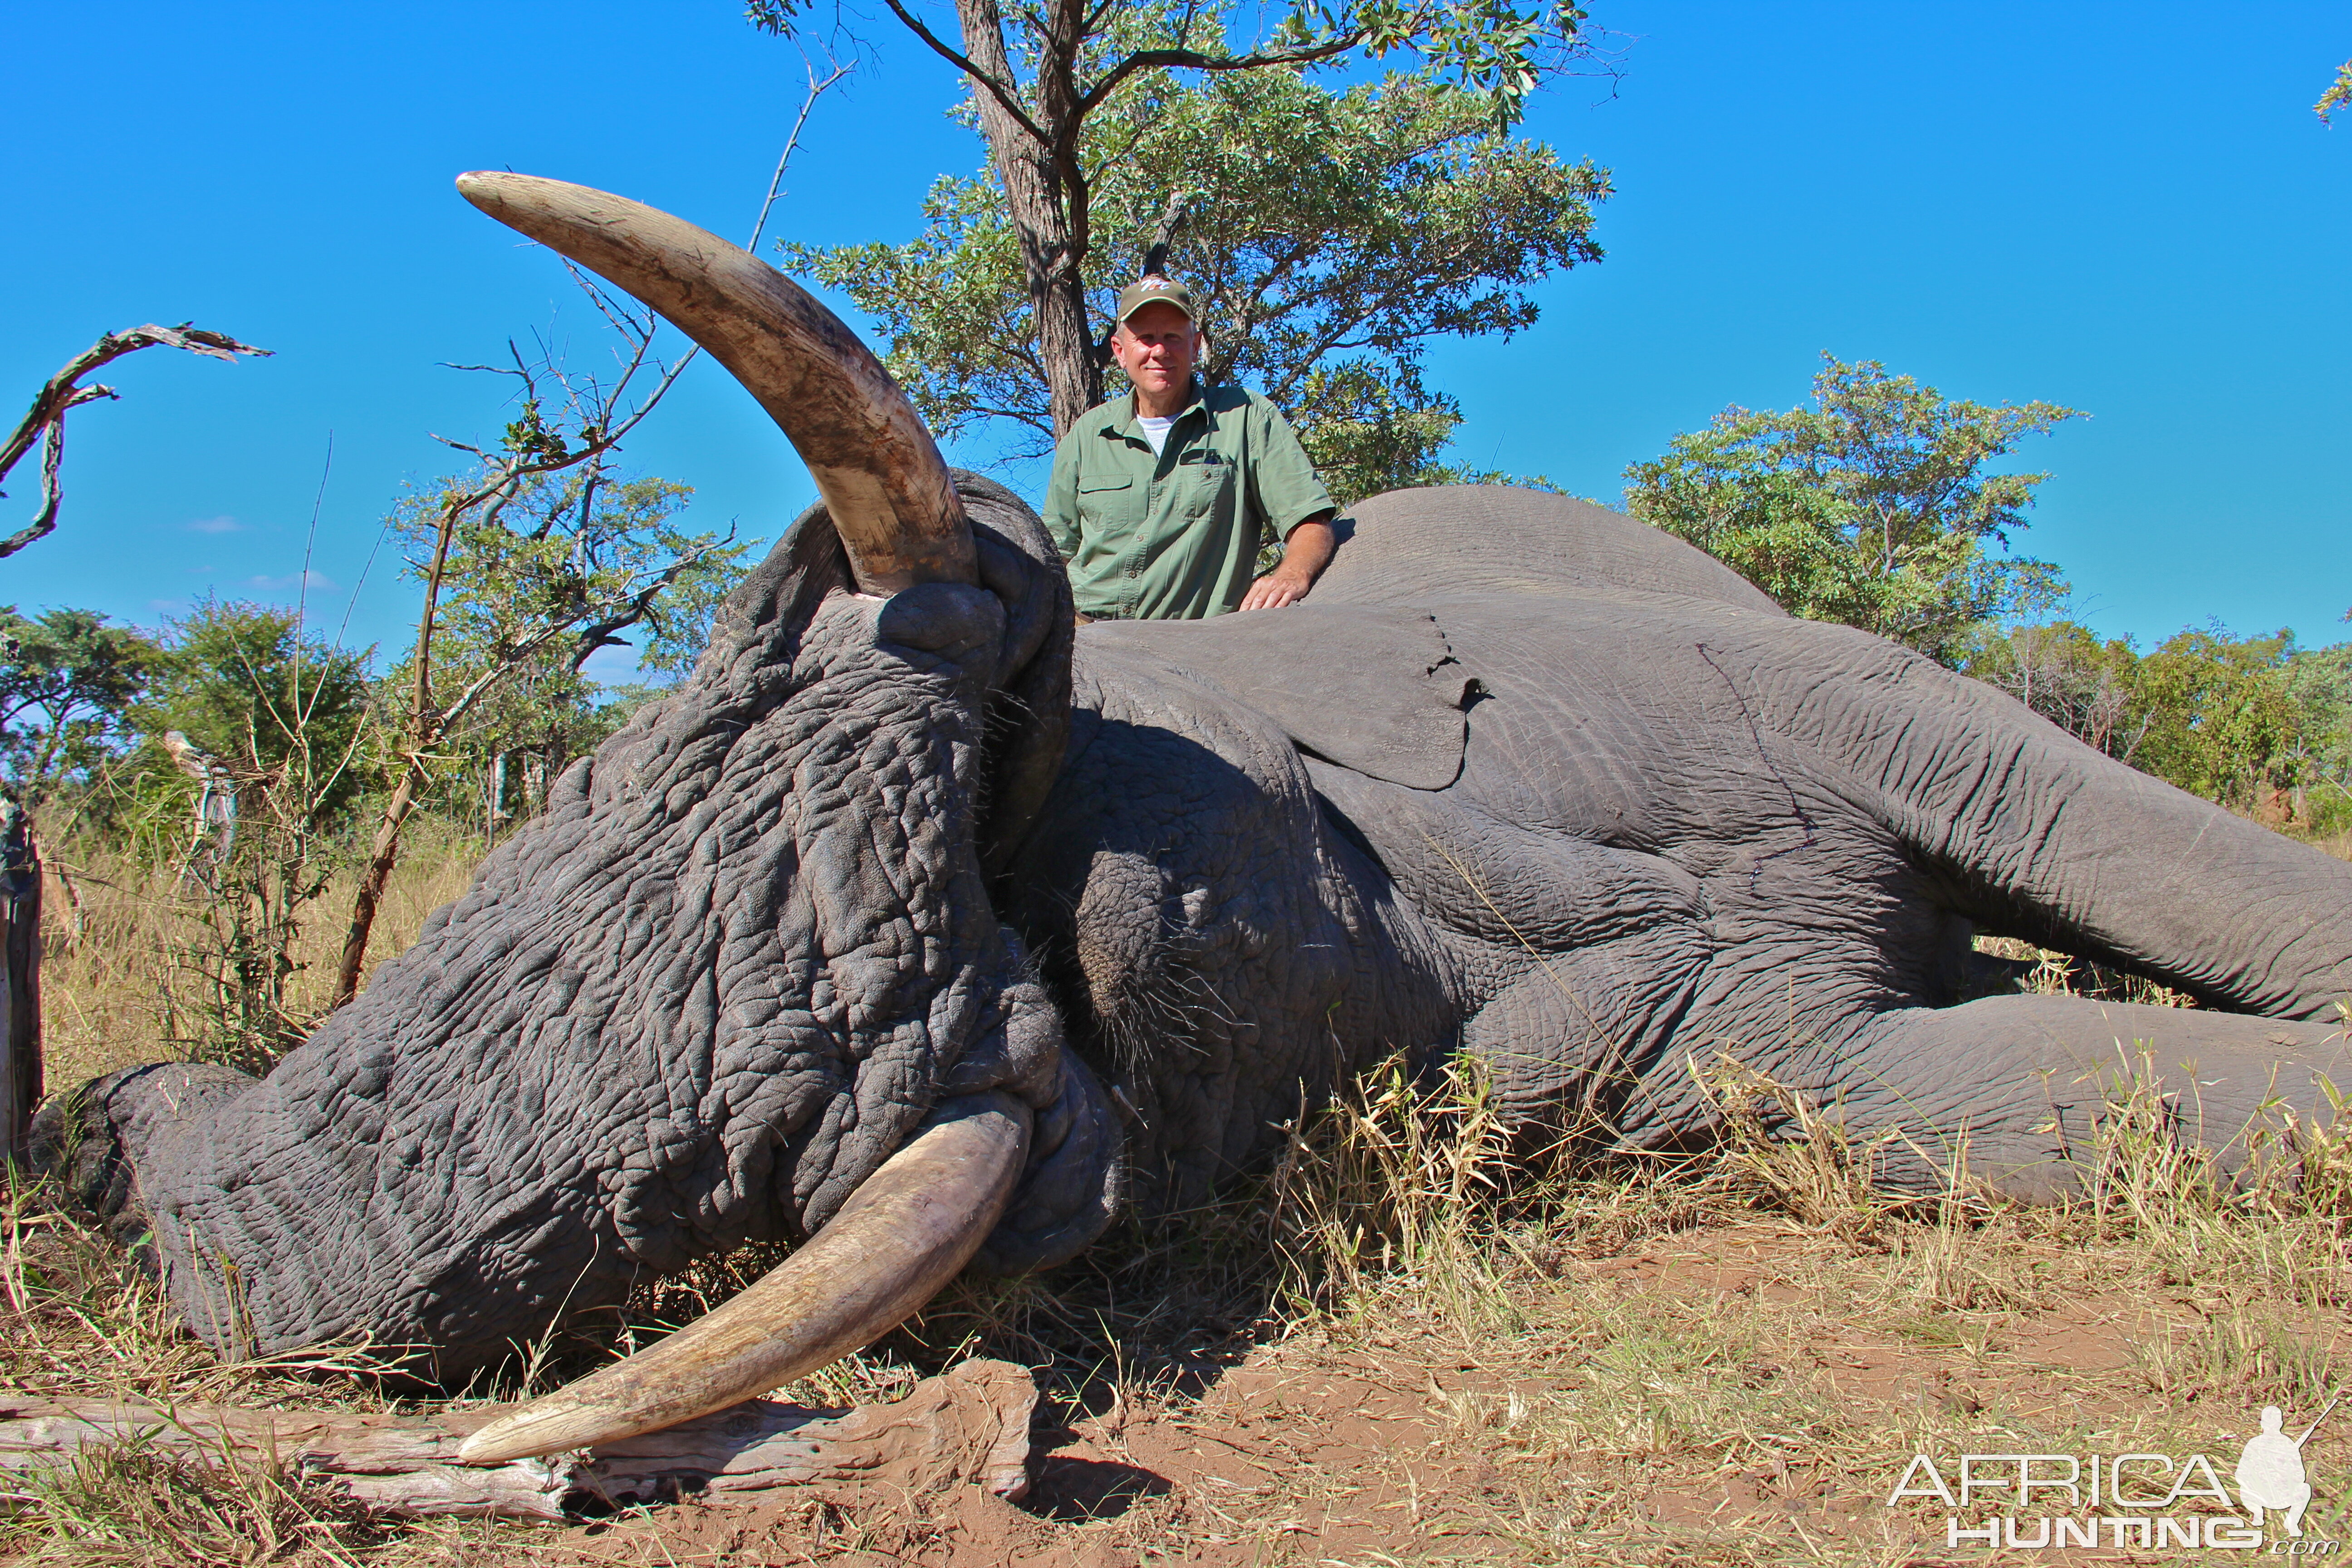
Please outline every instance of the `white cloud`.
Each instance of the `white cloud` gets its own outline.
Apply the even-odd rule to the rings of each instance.
[[[339,585],[323,573],[313,570],[300,574],[283,576],[257,575],[247,580],[249,586],[266,592],[282,592],[306,586],[310,588],[333,589]]]
[[[207,534],[224,534],[248,531],[247,526],[231,516],[225,515],[192,521],[184,525],[188,531]]]

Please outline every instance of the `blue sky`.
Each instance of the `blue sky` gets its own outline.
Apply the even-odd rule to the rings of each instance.
[[[1624,51],[1619,84],[1567,83],[1537,108],[1530,132],[1612,169],[1618,189],[1597,225],[1609,258],[1545,285],[1540,325],[1513,340],[1438,346],[1431,378],[1464,401],[1461,456],[1614,500],[1623,468],[1729,404],[1785,407],[1801,400],[1822,352],[1876,359],[1958,396],[2062,402],[2095,415],[2021,450],[2020,465],[2053,472],[2025,544],[2065,569],[2092,625],[2150,643],[2192,622],[2336,640],[2352,592],[2351,121],[2329,132],[2307,108],[2352,47],[2352,16],[2339,5],[1593,3]],[[494,358],[510,335],[595,342],[560,268],[466,205],[449,183],[464,168],[509,166],[628,193],[733,237],[747,233],[803,90],[796,55],[748,28],[731,2],[149,5],[20,8],[1,55],[0,295],[16,305],[0,349],[0,405],[11,408],[102,329],[191,320],[278,352],[234,367],[158,348],[110,367],[123,399],[74,416],[59,533],[0,563],[0,603],[86,605],[148,624],[205,594],[292,603],[310,552],[311,616],[356,645],[397,643],[414,595],[387,552],[367,564],[399,489],[455,467],[430,436],[488,437],[506,419],[503,386],[441,365]],[[819,105],[769,231],[823,243],[911,235],[930,177],[976,166],[978,143],[945,117],[955,89],[946,69],[880,22],[859,75]],[[812,495],[787,446],[721,371],[701,363],[628,447],[635,467],[696,486],[696,521],[770,538]],[[26,463],[0,514],[13,530],[37,487]]]

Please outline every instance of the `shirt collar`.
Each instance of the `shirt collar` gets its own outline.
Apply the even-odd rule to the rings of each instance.
[[[1116,416],[1106,428],[1106,433],[1149,444],[1140,428],[1134,393],[1130,391],[1120,398],[1113,410]],[[1199,375],[1195,374],[1189,383],[1189,399],[1175,417],[1179,425],[1195,411],[1204,409],[1206,388]]]

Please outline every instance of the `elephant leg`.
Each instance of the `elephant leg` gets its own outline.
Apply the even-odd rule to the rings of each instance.
[[[2230,1009],[2324,1021],[2352,990],[2352,866],[2227,812],[2085,746],[2005,695],[1860,633],[1803,626],[1801,646],[1791,626],[1759,628],[1757,645],[1742,649],[1748,710],[1800,749],[1780,765],[1824,778],[1884,824],[1940,889],[1939,901],[1990,928],[2143,974]]]
[[[1900,1129],[1880,1155],[1879,1179],[1891,1187],[1932,1191],[1957,1171],[2011,1196],[2042,1203],[2078,1194],[2096,1161],[2102,1132],[2128,1100],[2142,1109],[2175,1144],[2209,1150],[2221,1173],[2242,1181],[2256,1159],[2278,1155],[2277,1135],[2290,1123],[2309,1130],[2331,1119],[2331,1085],[2352,1091],[2352,1045],[2343,1026],[2062,997],[1998,996],[1948,1008],[1901,1009],[1880,1014],[1839,1045],[1811,1047],[1788,1059],[1796,1086],[1816,1096],[1856,1139]]]

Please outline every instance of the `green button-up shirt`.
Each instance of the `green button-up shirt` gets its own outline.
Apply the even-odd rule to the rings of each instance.
[[[1077,609],[1092,617],[1197,618],[1235,610],[1253,583],[1262,529],[1284,539],[1301,522],[1334,507],[1291,428],[1269,401],[1238,387],[1199,388],[1156,454],[1137,421],[1132,395],[1103,404],[1078,419],[1057,447],[1043,517],[1067,564]]]

